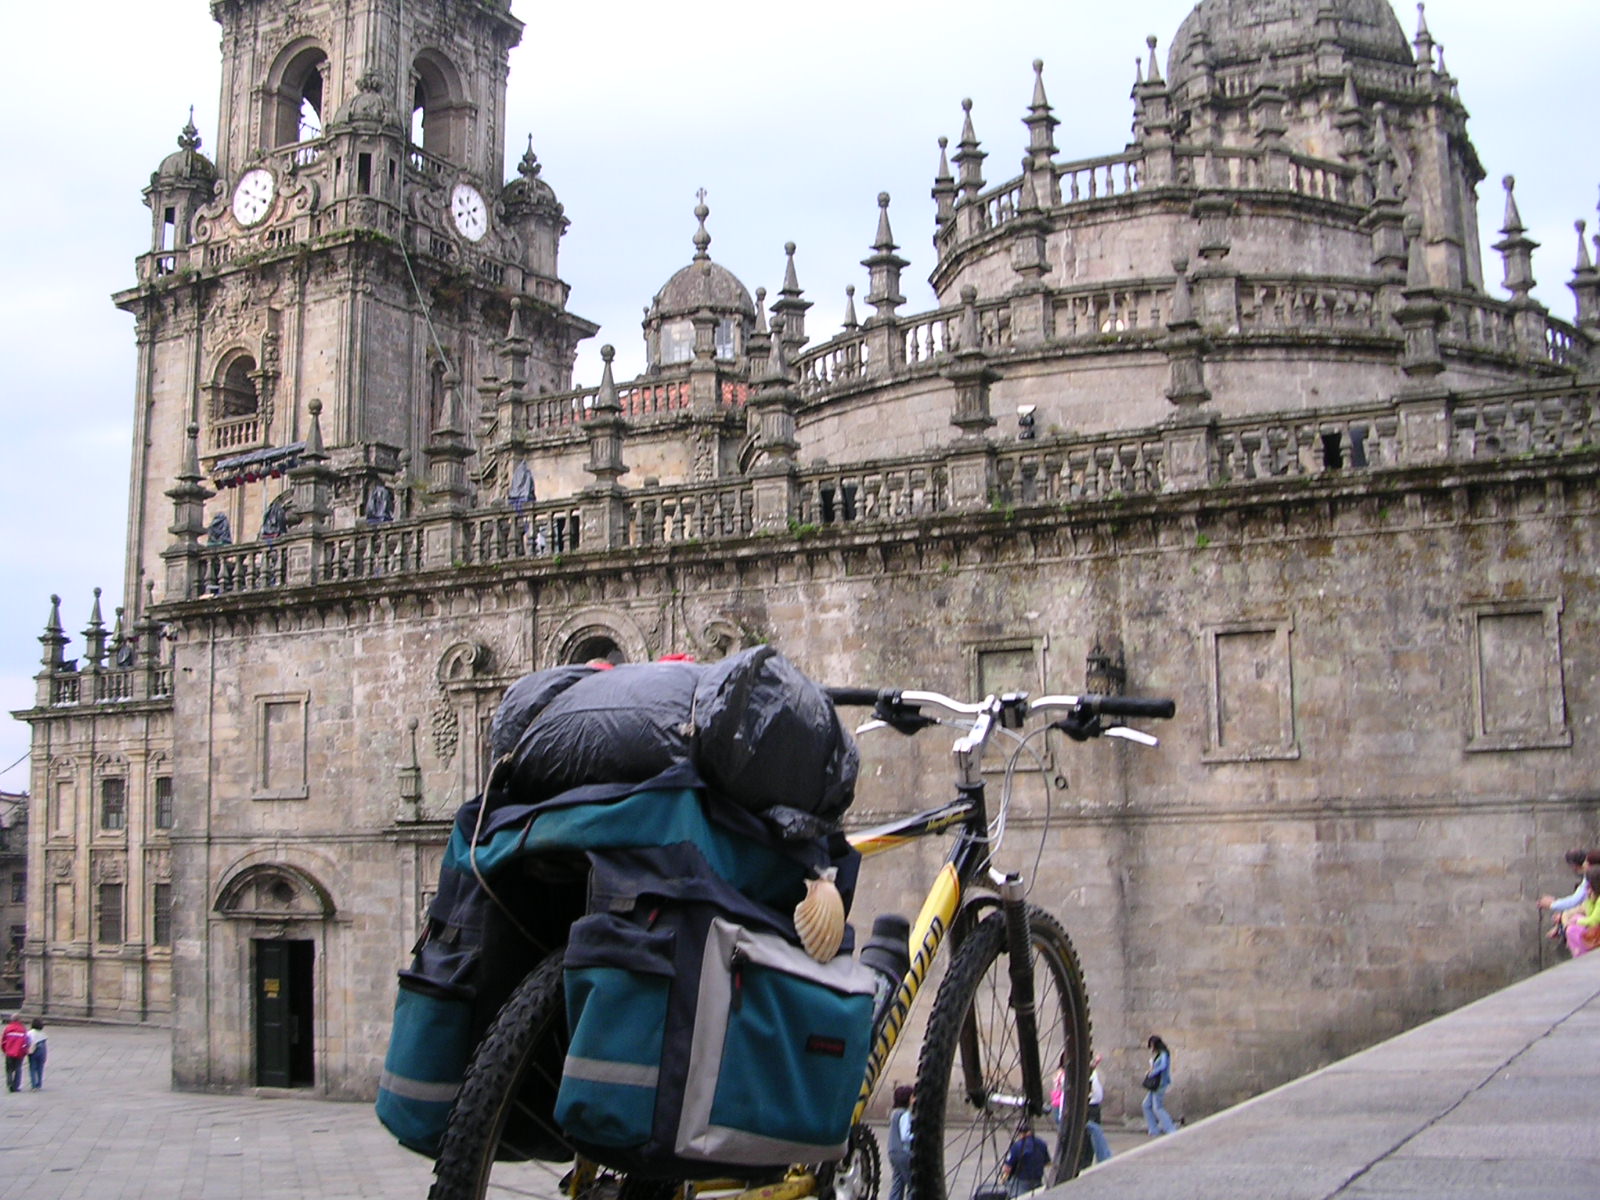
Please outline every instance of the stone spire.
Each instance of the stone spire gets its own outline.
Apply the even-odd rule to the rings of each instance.
[[[1137,105],[1137,137],[1145,152],[1145,175],[1148,186],[1167,186],[1176,181],[1176,166],[1173,147],[1173,123],[1171,95],[1159,71],[1156,35],[1149,35],[1146,40],[1149,53],[1149,67],[1142,82],[1134,86]]]
[[[439,421],[425,450],[429,474],[429,489],[433,499],[452,511],[464,511],[468,506],[470,491],[466,471],[466,461],[475,454],[467,440],[464,416],[462,410],[459,375],[450,367],[444,379],[445,400]]]
[[[846,285],[845,291],[846,295],[846,304],[842,326],[844,330],[852,332],[859,328],[854,298],[856,290],[855,285]]]
[[[906,302],[900,291],[900,273],[910,263],[896,254],[898,247],[894,242],[888,215],[890,196],[886,191],[878,194],[879,217],[876,237],[872,247],[874,253],[861,263],[869,269],[869,292],[865,300],[875,308],[875,321],[893,319],[898,307]]]
[[[1568,286],[1573,291],[1576,302],[1576,315],[1575,322],[1579,327],[1593,331],[1600,328],[1600,273],[1590,255],[1586,232],[1586,221],[1580,220],[1575,222],[1578,244],[1578,254],[1572,280]]]
[[[102,669],[106,655],[107,632],[103,621],[101,605],[102,589],[96,586],[93,590],[93,602],[89,623],[83,632],[85,648],[84,657],[94,670]]]
[[[623,442],[626,426],[613,374],[614,347],[608,344],[601,347],[603,366],[602,379],[585,427],[591,453],[585,469],[595,478],[591,490],[615,491],[620,477],[628,471],[622,456]]]
[[[1035,59],[1033,63],[1034,77],[1033,95],[1028,114],[1023,121],[1029,132],[1028,154],[1024,166],[1025,173],[1032,182],[1040,206],[1052,206],[1055,202],[1055,180],[1054,159],[1057,149],[1053,139],[1053,132],[1060,122],[1054,117],[1046,96],[1042,75],[1043,59]]]
[[[963,205],[974,204],[985,183],[982,175],[982,164],[987,155],[982,151],[974,129],[971,113],[973,103],[970,97],[962,100],[964,119],[962,133],[954,160],[957,168]]]
[[[1506,193],[1505,215],[1501,231],[1503,238],[1492,247],[1502,255],[1504,270],[1504,285],[1510,294],[1511,303],[1515,305],[1531,304],[1530,294],[1536,282],[1532,273],[1532,252],[1539,245],[1528,237],[1517,207],[1514,194],[1515,176],[1507,175],[1501,180]]]
[[[173,501],[173,523],[168,527],[174,538],[162,555],[166,563],[166,595],[173,599],[188,599],[195,594],[199,580],[200,540],[204,532],[204,505],[215,493],[203,485],[198,463],[199,424],[191,422],[188,426],[184,457],[174,486],[164,494]]]
[[[786,264],[783,283],[773,307],[774,314],[783,318],[783,341],[787,351],[792,354],[798,351],[808,339],[805,329],[805,315],[813,303],[803,299],[803,292],[798,282],[795,261],[796,244],[792,241],[785,244]]]
[[[1425,19],[1425,4],[1420,2],[1416,5],[1418,17],[1417,30],[1413,43],[1415,50],[1416,68],[1419,74],[1432,74],[1435,67],[1433,52],[1435,45]]]
[[[329,456],[325,449],[319,417],[324,407],[320,399],[313,397],[308,404],[309,426],[298,464],[288,472],[292,493],[292,506],[295,522],[309,522],[309,529],[316,532],[328,530],[332,520],[332,501],[336,472],[328,466]]]
[[[753,390],[749,402],[755,423],[759,460],[752,473],[753,521],[758,530],[774,530],[786,528],[798,508],[798,469],[795,459],[799,447],[796,417],[800,399],[784,356],[785,333],[782,313],[776,313],[772,323],[772,349],[765,372]]]
[[[746,340],[745,347],[749,368],[749,379],[753,381],[762,377],[767,358],[771,351],[771,336],[766,308],[767,290],[763,287],[756,287],[754,300],[755,318],[753,330]]]
[[[39,639],[44,649],[41,662],[47,671],[60,670],[64,665],[64,649],[68,641],[63,631],[60,613],[60,596],[52,594],[51,599],[51,607],[44,633]]]
[[[943,234],[954,218],[956,197],[958,192],[954,178],[951,174],[947,156],[948,137],[940,136],[938,142],[940,150],[939,165],[931,195],[936,204],[934,241],[937,248]]]

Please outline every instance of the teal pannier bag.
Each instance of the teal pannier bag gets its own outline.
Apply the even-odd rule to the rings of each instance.
[[[679,896],[655,897],[645,885],[631,913],[599,912],[575,922],[565,960],[565,995],[571,1039],[554,1110],[557,1122],[576,1148],[603,1164],[633,1173],[668,1178],[704,1178],[743,1168],[834,1160],[843,1155],[870,1045],[873,976],[847,952],[820,964],[769,921],[732,896],[726,911],[713,898],[717,882],[670,874],[660,887]],[[629,855],[626,871],[637,882],[644,854]]]
[[[403,980],[398,990],[390,1042],[378,1088],[377,1110],[380,1120],[404,1146],[430,1156],[436,1154],[439,1139],[475,1045],[472,1027],[472,1003],[469,996],[421,990]]]

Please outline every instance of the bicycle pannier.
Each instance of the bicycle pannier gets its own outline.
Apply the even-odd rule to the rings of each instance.
[[[612,913],[598,913],[575,923],[566,958],[566,1000],[572,1039],[556,1104],[556,1119],[575,1146],[606,1164],[638,1173],[691,1177],[727,1167],[779,1167],[795,1161],[826,1161],[843,1153],[871,1039],[872,973],[846,954],[821,965],[783,936],[742,923],[705,904],[669,905],[647,911],[644,925]]]

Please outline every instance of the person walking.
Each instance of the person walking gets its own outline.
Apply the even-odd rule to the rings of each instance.
[[[888,1143],[888,1155],[891,1168],[891,1181],[889,1200],[910,1200],[910,1157],[912,1140],[911,1125],[911,1106],[914,1095],[913,1087],[902,1084],[895,1087],[893,1095],[893,1106],[889,1116]]]
[[[1030,1122],[1024,1120],[1019,1126],[1017,1136],[1009,1148],[1001,1176],[1006,1185],[1008,1197],[1014,1198],[1041,1187],[1045,1170],[1050,1160],[1049,1150],[1045,1142],[1034,1133]]]
[[[27,1034],[28,1044],[27,1058],[30,1078],[30,1087],[34,1090],[42,1090],[47,1053],[47,1036],[44,1031],[44,1023],[41,1018],[35,1018],[32,1022]]]
[[[1164,1097],[1172,1082],[1172,1056],[1170,1050],[1161,1037],[1152,1033],[1147,1040],[1147,1047],[1151,1052],[1151,1064],[1143,1084],[1146,1092],[1142,1105],[1149,1136],[1153,1137],[1174,1132],[1176,1127],[1164,1104]]]
[[[28,1031],[20,1018],[20,1014],[14,1014],[0,1032],[0,1054],[4,1055],[7,1091],[15,1093],[20,1089],[22,1065],[26,1058],[28,1047]]]
[[[1089,1084],[1089,1099],[1086,1132],[1095,1163],[1107,1161],[1112,1157],[1112,1151],[1102,1125],[1102,1110],[1104,1091],[1099,1069],[1102,1058],[1097,1052],[1091,1060],[1091,1072]]]

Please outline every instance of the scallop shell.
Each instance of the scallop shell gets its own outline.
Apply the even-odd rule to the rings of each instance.
[[[807,894],[794,909],[794,923],[804,948],[819,963],[829,962],[835,957],[842,943],[845,927],[845,914],[842,898],[834,881],[836,870],[830,868],[823,871],[821,877],[807,881]]]

